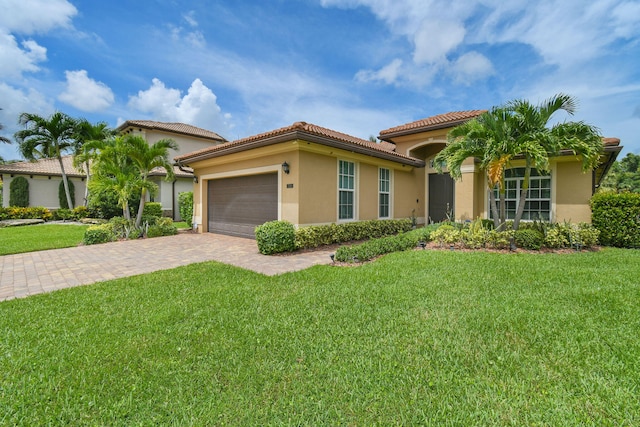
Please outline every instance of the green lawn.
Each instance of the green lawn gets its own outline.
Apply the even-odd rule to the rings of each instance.
[[[471,253],[426,250],[392,254],[360,267],[319,266],[301,272],[269,277],[215,263],[205,263],[0,303],[0,424],[7,425],[430,425],[508,425],[599,426],[640,425],[640,251],[607,249],[600,252],[554,255]]]
[[[41,225],[35,225],[0,228],[0,256],[4,255],[37,251],[41,250],[61,248],[76,246],[81,243],[84,233],[88,226],[68,224],[43,224]]]

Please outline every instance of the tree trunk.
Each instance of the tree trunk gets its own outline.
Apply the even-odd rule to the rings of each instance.
[[[527,160],[525,168],[525,173],[519,197],[518,202],[517,210],[513,226],[514,230],[518,230],[519,224],[523,214],[526,201],[526,197],[530,182],[531,164],[529,160]]]
[[[504,177],[504,171],[502,179],[501,177],[499,193],[500,201],[500,226],[504,228],[506,223],[506,191]]]
[[[85,192],[83,205],[86,207],[88,206],[89,188],[89,182],[91,177],[90,172],[90,164],[88,160],[85,163],[86,173]]]
[[[131,221],[131,216],[130,214],[128,202],[125,202],[123,205],[122,210],[123,208],[123,216],[127,221]]]
[[[500,221],[497,204],[495,195],[494,190],[494,188],[489,188],[489,193],[490,207],[493,217],[494,225],[494,229],[498,230],[500,226]]]
[[[62,157],[58,155],[58,159],[61,169],[61,171],[63,183],[65,190],[68,205],[68,209],[73,209],[73,205],[69,187],[68,180],[66,173],[64,169]]]
[[[136,227],[140,227],[141,225],[142,216],[144,208],[146,196],[146,188],[143,187],[141,191],[141,196],[135,223]]]

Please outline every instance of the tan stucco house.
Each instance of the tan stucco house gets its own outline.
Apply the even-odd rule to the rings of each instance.
[[[445,146],[447,132],[453,127],[481,114],[484,109],[443,114],[381,131],[377,143],[304,122],[246,138],[209,147],[175,157],[179,165],[193,169],[196,180],[194,187],[194,223],[199,232],[216,232],[253,238],[255,226],[271,220],[287,220],[298,226],[387,218],[415,218],[418,223],[437,222],[450,216],[460,220],[487,218],[489,212],[487,187],[484,175],[471,157],[464,166],[462,179],[455,182],[446,174],[437,174],[432,159]],[[582,173],[580,159],[568,152],[552,160],[551,174],[533,177],[531,194],[524,218],[541,218],[553,221],[590,221],[589,199],[621,148],[617,139],[607,137],[600,167],[592,173]],[[515,161],[507,175],[509,210],[515,211],[515,194],[521,182],[519,164]]]
[[[9,206],[10,183],[16,176],[24,176],[29,182],[29,205],[34,206],[42,206],[52,209],[59,209],[58,188],[62,179],[61,170],[57,159],[44,159],[34,162],[22,162],[0,165],[0,172],[3,182],[3,206]],[[179,148],[171,157],[195,151],[227,142],[223,137],[214,132],[187,124],[179,123],[170,123],[145,120],[131,120],[125,122],[116,129],[120,135],[133,134],[141,135],[150,145],[161,139],[170,138],[176,142]],[[158,193],[153,197],[153,201],[161,203],[164,215],[179,220],[178,197],[179,193],[193,190],[193,174],[191,170],[174,166],[175,180],[171,182],[165,181],[166,173],[160,169],[152,171],[151,178],[159,187]],[[71,155],[63,157],[65,171],[75,187],[75,205],[82,205],[86,186],[86,174],[84,170],[73,167]]]

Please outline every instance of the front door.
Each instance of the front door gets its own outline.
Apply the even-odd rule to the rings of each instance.
[[[429,222],[437,223],[449,219],[453,219],[454,203],[454,181],[448,173],[439,174],[438,173],[429,174],[428,197],[429,197],[428,208]]]

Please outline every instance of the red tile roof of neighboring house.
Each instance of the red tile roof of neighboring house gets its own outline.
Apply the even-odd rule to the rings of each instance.
[[[175,160],[186,163],[216,157],[291,140],[298,139],[372,156],[415,166],[425,166],[423,161],[394,152],[395,145],[388,143],[376,143],[312,124],[304,122],[297,122],[292,125],[227,143],[206,148],[176,157]]]
[[[58,160],[55,158],[43,159],[35,161],[26,161],[0,165],[0,174],[27,175],[61,176],[62,172]],[[77,177],[84,178],[86,175],[82,168],[78,169],[73,166],[73,161],[72,156],[62,156],[65,173],[70,177]],[[194,177],[192,173],[181,171],[178,166],[174,166],[174,173],[176,177],[183,178],[189,178]],[[165,176],[166,174],[163,168],[155,168],[151,171],[150,176]]]
[[[439,129],[447,127],[452,127],[476,117],[488,110],[471,110],[467,111],[451,112],[430,117],[405,124],[380,131],[380,139],[387,140],[392,137],[422,132],[430,130]]]
[[[57,158],[48,158],[35,161],[26,161],[1,165],[0,166],[0,173],[7,174],[38,175],[61,176],[62,173],[59,162]],[[65,173],[70,177],[84,177],[86,173],[81,169],[76,169],[73,165],[72,156],[64,156],[62,157]]]
[[[122,132],[130,127],[135,127],[144,129],[155,130],[170,132],[207,139],[213,140],[219,143],[222,142],[227,142],[227,140],[215,132],[187,124],[181,123],[171,123],[146,120],[128,120],[121,125],[116,129],[118,132]]]

